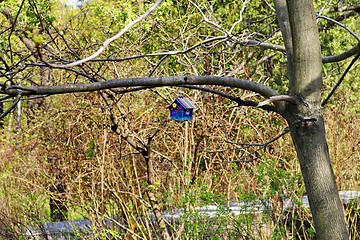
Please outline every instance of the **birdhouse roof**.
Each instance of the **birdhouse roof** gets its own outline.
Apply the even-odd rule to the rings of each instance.
[[[181,105],[184,109],[192,109],[196,108],[196,106],[192,101],[191,99],[183,97],[184,96],[180,96],[180,97],[176,99],[173,103],[177,103]],[[172,105],[168,106],[171,107],[171,106]]]

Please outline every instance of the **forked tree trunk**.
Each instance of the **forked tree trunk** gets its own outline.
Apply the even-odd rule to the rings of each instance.
[[[283,17],[282,22],[282,30],[287,51],[289,75],[289,95],[296,96],[299,100],[299,104],[295,106],[288,105],[285,115],[290,127],[291,134],[300,164],[310,205],[315,227],[317,239],[348,239],[348,232],[344,216],[343,208],[339,197],[331,164],[326,138],[324,122],[321,106],[322,67],[319,36],[315,18],[313,3],[311,0],[286,0],[275,0],[276,6],[278,11],[277,15]],[[283,11],[288,11],[288,18],[289,22],[286,22],[287,13]]]

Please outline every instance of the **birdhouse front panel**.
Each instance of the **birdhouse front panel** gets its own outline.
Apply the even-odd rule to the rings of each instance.
[[[195,107],[195,106],[191,100],[187,98],[181,97],[179,98],[177,98],[169,107],[170,113],[170,117],[172,120],[179,121],[185,121],[192,120],[193,114],[193,110]]]

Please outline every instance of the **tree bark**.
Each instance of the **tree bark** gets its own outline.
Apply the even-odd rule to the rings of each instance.
[[[288,56],[289,80],[289,89],[290,95],[295,96],[299,99],[300,104],[296,105],[288,105],[287,112],[285,115],[289,124],[292,138],[300,164],[310,205],[315,227],[317,239],[348,239],[349,236],[344,216],[343,208],[339,197],[334,175],[331,164],[326,138],[324,122],[321,106],[322,69],[319,36],[315,19],[314,7],[311,0],[287,0],[287,7],[290,25],[293,52]]]

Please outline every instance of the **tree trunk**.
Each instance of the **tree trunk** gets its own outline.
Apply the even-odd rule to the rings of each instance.
[[[287,112],[285,115],[290,127],[291,134],[300,164],[310,205],[315,227],[317,239],[348,239],[348,232],[341,203],[335,181],[335,177],[332,168],[326,138],[324,122],[321,106],[322,68],[319,36],[315,19],[314,7],[311,0],[287,0],[287,7],[291,32],[292,52],[287,54],[288,59],[289,77],[289,89],[290,95],[295,96],[299,99],[299,104],[295,106],[288,105]]]
[[[345,222],[343,210],[336,185],[326,141],[324,123],[321,113],[312,115],[317,121],[299,121],[291,125],[291,134],[296,150],[300,164],[310,205],[315,227],[317,239],[348,239],[347,227]]]

